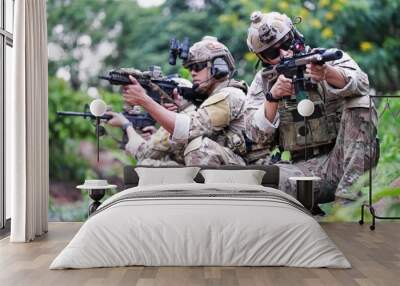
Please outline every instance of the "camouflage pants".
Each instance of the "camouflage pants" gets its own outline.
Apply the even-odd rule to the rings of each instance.
[[[187,146],[184,152],[185,166],[195,165],[218,166],[225,165],[245,165],[244,160],[238,155],[228,148],[224,147],[211,139],[206,137],[197,137],[190,142]]]
[[[146,166],[182,166],[182,164],[180,164],[176,161],[172,160],[167,157],[160,159],[151,159],[147,158],[139,161],[138,160],[137,165]]]
[[[185,146],[182,144],[178,144],[174,142],[168,141],[166,136],[166,139],[157,141],[158,140],[147,141],[146,144],[143,144],[139,147],[137,152],[135,153],[138,165],[155,166],[184,166],[184,159],[183,154]]]
[[[370,135],[369,108],[352,108],[350,109],[344,109],[341,120],[338,134],[334,148],[329,154],[316,157],[306,161],[301,161],[290,164],[281,163],[277,164],[280,168],[280,189],[289,194],[296,196],[296,182],[289,180],[289,177],[296,176],[319,176],[322,180],[313,184],[317,202],[323,203],[331,201],[338,197],[352,200],[357,198],[360,195],[359,190],[351,190],[350,188],[355,181],[370,168],[370,151],[372,147],[372,165],[375,166],[379,157],[379,147],[375,139],[377,131],[377,117],[374,109],[372,116],[372,134]],[[374,139],[372,145],[370,142],[371,135]]]

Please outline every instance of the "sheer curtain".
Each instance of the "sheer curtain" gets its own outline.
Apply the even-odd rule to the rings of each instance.
[[[48,173],[48,113],[47,109],[48,95],[47,41],[46,0],[20,0],[15,2],[15,20],[14,56],[13,89],[14,93],[6,97],[6,162],[7,166],[6,177],[6,187],[11,189],[11,242],[28,242],[43,234],[48,228],[48,196],[49,190]]]

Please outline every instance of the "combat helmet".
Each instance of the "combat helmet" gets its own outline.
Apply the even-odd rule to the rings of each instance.
[[[190,47],[189,52],[188,58],[183,62],[183,66],[187,68],[191,64],[202,62],[212,62],[216,58],[223,58],[228,65],[230,71],[233,71],[235,68],[235,64],[233,56],[225,45],[218,41],[217,37],[208,36],[204,36],[201,41],[197,42]]]
[[[284,39],[294,28],[292,21],[284,14],[276,12],[272,12],[264,14],[259,11],[255,11],[250,15],[251,24],[248,30],[247,44],[250,51],[257,54],[257,55],[273,46],[277,43]]]

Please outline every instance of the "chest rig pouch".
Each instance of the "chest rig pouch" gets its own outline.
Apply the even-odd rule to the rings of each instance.
[[[245,139],[241,133],[231,129],[231,107],[229,102],[227,99],[231,93],[222,91],[224,87],[231,87],[239,89],[245,94],[247,93],[247,84],[243,81],[237,81],[232,79],[220,84],[221,90],[217,92],[204,101],[201,107],[206,109],[210,117],[213,126],[215,130],[209,138],[215,141],[221,145],[230,149],[235,153],[242,156],[246,153]]]
[[[325,148],[318,148],[325,146],[332,145],[335,143],[338,131],[338,122],[340,119],[336,113],[328,114],[325,108],[323,101],[310,94],[309,99],[314,102],[315,109],[313,114],[307,118],[307,126],[305,126],[304,117],[299,114],[297,110],[297,104],[295,100],[291,100],[281,101],[279,104],[280,121],[279,134],[279,144],[280,148],[293,154],[304,151],[306,142],[307,142],[307,148],[316,152],[313,153],[327,153]]]

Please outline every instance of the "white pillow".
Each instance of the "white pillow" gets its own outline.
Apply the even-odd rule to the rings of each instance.
[[[265,174],[265,170],[225,170],[211,169],[207,169],[200,172],[204,178],[206,183],[225,183],[244,184],[257,185],[261,185],[263,177]]]
[[[199,167],[193,167],[171,168],[154,168],[138,167],[134,169],[137,173],[139,178],[138,186],[159,185],[170,184],[174,184],[195,183],[193,179],[194,179],[200,169]]]

